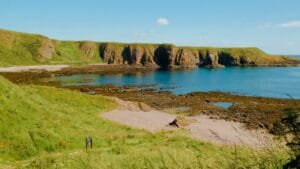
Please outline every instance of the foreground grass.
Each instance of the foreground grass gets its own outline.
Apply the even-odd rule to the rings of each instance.
[[[105,120],[99,117],[98,113],[102,111],[109,111],[115,107],[115,103],[100,96],[92,96],[73,91],[69,91],[50,87],[30,86],[16,86],[0,76],[0,168],[68,168],[72,169],[81,168],[97,168],[101,169],[110,168],[122,169],[147,168],[240,168],[281,168],[284,163],[286,163],[288,157],[286,153],[280,150],[270,150],[258,151],[243,147],[223,147],[197,141],[184,137],[184,131],[168,132],[164,132],[153,134],[145,131],[128,128]],[[84,138],[91,135],[94,139],[95,149],[85,152]]]

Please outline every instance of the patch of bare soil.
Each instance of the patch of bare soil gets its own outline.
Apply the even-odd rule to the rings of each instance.
[[[185,116],[184,119],[177,120],[175,115],[173,115],[155,110],[155,109],[143,103],[126,101],[113,97],[115,98],[111,98],[118,103],[118,108],[110,112],[103,113],[99,114],[106,119],[135,128],[145,129],[151,132],[156,132],[162,130],[172,130],[181,128],[185,129],[189,132],[188,136],[196,139],[208,141],[216,144],[227,145],[244,145],[255,148],[261,148],[268,147],[273,144],[273,136],[262,130],[249,130],[245,128],[243,124],[236,122],[222,120],[212,119],[207,116],[202,115],[198,116],[191,116],[189,117]],[[186,121],[185,125],[181,125],[181,121]]]
[[[101,112],[101,116],[112,121],[129,126],[136,128],[139,128],[154,132],[161,130],[167,130],[174,129],[173,127],[169,126],[169,123],[175,119],[176,119],[176,116],[161,112],[158,111],[143,103],[139,102],[134,102],[124,101],[120,99],[116,98],[111,98],[118,103],[118,108],[110,112],[102,113]]]
[[[242,123],[235,122],[222,120],[220,119],[216,120],[203,115],[198,115],[200,116],[186,117],[190,120],[196,121],[184,128],[189,130],[192,137],[199,139],[204,140],[210,141],[217,144],[234,145],[245,145],[256,148],[261,148],[268,147],[273,145],[273,136],[265,131],[263,130],[252,130],[246,129]]]

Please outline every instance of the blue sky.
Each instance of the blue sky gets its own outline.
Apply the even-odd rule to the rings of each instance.
[[[182,46],[208,46],[233,47],[255,46],[261,48],[269,53],[278,54],[300,54],[300,0],[150,0],[148,1],[138,0],[25,0],[0,0],[0,28],[24,32],[43,34],[52,38],[66,40],[89,40],[102,41],[164,43],[173,43]]]

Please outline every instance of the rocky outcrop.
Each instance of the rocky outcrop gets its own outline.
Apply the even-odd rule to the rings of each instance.
[[[90,58],[94,56],[96,52],[97,47],[96,43],[92,42],[81,42],[79,47],[80,49],[84,54],[82,57],[83,58]]]
[[[235,65],[233,66],[248,65],[256,65],[255,61],[252,61],[251,58],[243,56],[236,56],[229,54],[231,53],[225,52],[221,52],[219,56],[219,63],[226,66],[231,66]]]
[[[145,47],[137,45],[130,45],[127,47],[129,52],[127,58],[129,58],[128,61],[129,64],[139,65],[150,66],[156,66],[156,64],[154,60],[154,47],[148,46],[149,47]]]
[[[160,46],[155,50],[154,55],[154,60],[155,62],[159,67],[166,68],[170,67],[172,64],[174,56],[176,53],[176,49],[171,46]]]
[[[221,65],[219,61],[220,60],[219,55],[217,51],[206,51],[204,52],[200,52],[200,58],[199,56],[200,61],[199,62],[199,66],[212,67],[214,68],[219,67],[223,67],[222,63]]]
[[[107,43],[106,44],[102,44],[100,47],[100,54],[104,63],[113,64],[127,64],[127,62],[125,62],[126,58],[124,60],[124,55],[126,55],[125,53],[129,52],[126,50],[125,52],[124,48],[113,44]]]
[[[100,45],[100,52],[102,59],[105,63],[112,64],[123,64],[136,65],[153,66],[157,66],[154,60],[154,47],[145,47],[137,45],[122,45],[107,43]]]
[[[54,63],[52,61],[58,64],[64,63],[68,64],[79,63],[97,63],[97,57],[100,58],[98,62],[110,64],[122,64],[146,66],[166,68],[178,68],[205,66],[206,67],[235,66],[243,65],[250,66],[255,66],[259,65],[268,66],[277,66],[300,65],[300,60],[288,57],[276,56],[271,56],[256,48],[213,48],[191,47],[177,47],[171,44],[143,44],[107,43],[103,43],[84,41],[80,42],[76,41],[63,41],[53,40],[41,35],[35,35],[2,30],[0,28],[0,64],[5,65],[38,64]]]
[[[221,64],[226,66],[235,65],[240,65],[240,58],[235,56],[230,55],[230,54],[225,52],[221,52],[219,58],[220,65]]]
[[[179,67],[194,67],[198,66],[199,62],[199,56],[197,53],[187,49],[182,48],[178,48],[172,45],[166,45],[150,46],[128,45],[120,46],[109,44],[104,44],[100,46],[100,51],[103,61],[109,64],[118,64],[120,63],[132,65],[137,65],[152,66],[164,68]]]
[[[199,63],[199,55],[196,55],[198,54],[191,51],[192,50],[184,49],[179,49],[176,56],[174,65],[184,67],[196,67]]]
[[[199,66],[217,68],[215,67],[232,66],[236,66],[245,65],[249,66],[258,65],[265,65],[268,63],[271,65],[276,65],[282,63],[290,63],[287,58],[285,61],[283,57],[269,56],[261,51],[257,49],[253,48],[246,49],[230,48],[226,49],[208,48],[189,48],[177,47],[173,45],[163,45],[129,44],[122,44],[106,43],[101,45],[100,50],[101,56],[103,61],[109,64],[122,64],[137,65],[152,66],[164,68],[174,68],[197,67]]]
[[[55,52],[55,48],[51,40],[47,38],[43,38],[45,39],[42,39],[40,43],[41,43],[41,45],[38,49],[38,53],[42,60],[43,59],[51,59],[53,55]]]

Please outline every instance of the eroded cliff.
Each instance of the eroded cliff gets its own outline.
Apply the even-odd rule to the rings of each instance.
[[[174,45],[164,44],[160,45],[154,44],[130,44],[108,43],[102,43],[100,49],[101,56],[104,62],[111,64],[125,64],[136,65],[155,66],[164,68],[181,67],[195,67],[202,66],[211,67],[234,66],[258,66],[262,65],[269,66],[274,66],[299,64],[300,61],[292,58],[280,56],[272,56],[265,53],[257,48],[205,48],[177,47]]]
[[[273,66],[300,65],[300,61],[292,58],[280,56],[272,56],[265,53],[257,48],[214,48],[192,47],[180,47],[170,44],[142,44],[138,43],[134,44],[116,43],[103,43],[87,41],[64,41],[52,40],[44,36],[14,32],[4,30],[0,30],[0,65],[4,66],[17,65],[40,64],[59,64],[64,63],[71,64],[94,63],[120,64],[148,66],[166,68],[173,68],[177,67],[181,68],[202,66],[211,67],[234,66],[246,65],[247,66],[254,66],[258,65]]]

